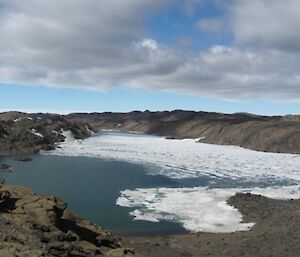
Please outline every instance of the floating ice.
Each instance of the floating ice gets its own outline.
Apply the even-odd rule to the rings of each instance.
[[[118,206],[137,208],[130,213],[136,220],[142,220],[156,222],[162,220],[182,222],[184,228],[193,232],[203,232],[224,233],[249,230],[255,223],[242,223],[242,216],[238,210],[233,207],[228,205],[226,201],[237,192],[247,192],[255,194],[259,194],[273,198],[285,199],[296,198],[300,198],[300,186],[290,186],[292,187],[270,188],[236,189],[221,189],[195,188],[154,188],[148,189],[126,190],[121,192],[121,195],[117,201]]]
[[[190,186],[185,184],[186,179],[195,180],[200,177],[207,176],[215,183],[218,179],[225,180],[230,180],[232,189],[195,187],[191,188],[160,188],[129,190],[123,191],[116,203],[121,206],[134,208],[131,213],[135,220],[144,220],[155,222],[162,220],[181,222],[186,229],[191,231],[220,232],[230,232],[247,230],[252,227],[254,223],[242,223],[242,216],[238,210],[227,204],[226,200],[237,192],[248,192],[260,194],[274,198],[300,198],[300,155],[269,153],[258,152],[234,146],[225,146],[197,143],[193,139],[177,140],[168,140],[160,137],[107,131],[95,135],[85,140],[75,140],[69,132],[63,132],[67,139],[56,150],[44,153],[47,154],[69,156],[79,156],[107,158],[145,164],[150,168],[150,172],[155,175],[164,175],[182,182],[185,187]],[[238,189],[240,181],[244,183],[251,182],[260,187],[267,181],[267,185],[275,185],[282,181],[288,185],[298,185],[290,187],[276,187]],[[221,185],[216,183],[215,187]]]
[[[260,181],[266,179],[288,179],[300,182],[300,155],[269,153],[254,151],[235,146],[226,146],[198,143],[188,139],[182,140],[168,140],[161,137],[149,136],[141,134],[134,134],[110,132],[106,132],[101,134],[97,134],[85,140],[75,140],[68,134],[67,140],[61,144],[59,148],[53,151],[47,152],[47,154],[69,156],[79,156],[109,158],[137,163],[143,163],[153,167],[150,171],[150,173],[164,175],[173,178],[196,178],[200,176],[204,176],[235,179],[246,179],[250,181]]]

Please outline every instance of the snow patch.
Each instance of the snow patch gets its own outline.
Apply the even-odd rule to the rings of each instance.
[[[200,137],[193,140],[196,142],[199,142],[204,139],[206,138],[204,137]]]
[[[92,130],[91,131],[87,125],[85,127],[88,132],[92,135],[95,134]]]
[[[60,144],[59,145],[61,146],[71,144],[75,142],[78,143],[81,141],[79,140],[75,140],[75,139],[71,131],[63,131],[62,134],[65,138],[64,142]],[[60,150],[59,148],[58,150]],[[55,149],[54,151],[56,151]]]
[[[39,137],[44,138],[44,137],[41,133],[37,132],[34,128],[33,130],[32,128],[31,133]]]

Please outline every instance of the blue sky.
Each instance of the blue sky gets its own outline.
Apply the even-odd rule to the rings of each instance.
[[[223,112],[227,113],[244,112],[267,115],[300,114],[300,88],[299,67],[300,51],[294,43],[298,36],[296,29],[300,22],[297,12],[300,8],[299,2],[293,0],[285,4],[278,0],[267,2],[256,0],[250,5],[249,1],[189,0],[179,1],[159,0],[147,0],[135,1],[129,0],[99,1],[93,0],[61,1],[53,0],[50,5],[49,1],[25,0],[23,4],[14,0],[9,1],[3,0],[0,3],[0,54],[0,86],[1,94],[0,111],[15,110],[34,112],[87,112],[147,110],[157,111],[179,109]],[[283,18],[281,22],[277,19],[279,10]]]
[[[3,94],[1,102],[1,107],[2,111],[11,110],[19,110],[27,112],[36,112],[36,111],[61,113],[78,112],[102,112],[107,111],[120,112],[124,112],[136,110],[148,110],[155,111],[181,109],[187,110],[206,111],[211,111],[228,113],[241,112],[247,112],[265,115],[275,115],[296,114],[300,104],[274,103],[263,101],[247,101],[243,102],[231,101],[225,101],[202,97],[182,94],[176,94],[148,91],[141,90],[123,89],[111,90],[107,92],[99,92],[77,89],[54,88],[38,86],[30,87],[6,85],[1,85],[0,87]]]

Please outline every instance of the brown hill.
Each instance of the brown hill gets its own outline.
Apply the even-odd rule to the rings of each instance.
[[[271,152],[290,153],[300,153],[300,116],[261,116],[244,113],[229,114],[187,111],[176,110],[169,112],[151,112],[147,111],[143,112],[117,113],[92,113],[88,114],[82,113],[76,113],[65,116],[67,120],[72,122],[77,121],[88,123],[96,130],[105,129],[112,129],[124,131],[136,131],[156,135],[164,136],[168,138],[202,138],[201,142],[225,145],[236,145],[254,150]]]

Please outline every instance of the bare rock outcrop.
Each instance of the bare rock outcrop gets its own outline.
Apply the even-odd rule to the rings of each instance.
[[[42,114],[28,114],[11,112],[13,113],[0,113],[0,154],[31,153],[39,152],[41,150],[50,150],[55,148],[55,143],[62,142],[65,140],[64,131],[70,131],[75,139],[84,139],[92,135],[88,125],[84,123],[73,121],[75,122],[69,122],[62,115]]]
[[[132,249],[122,247],[121,240],[99,226],[78,217],[70,212],[64,202],[53,196],[42,196],[34,193],[30,190],[22,187],[2,185],[0,189],[0,257],[10,257],[14,256],[23,257],[27,256],[34,257],[94,257],[98,256],[117,257],[129,257],[136,256]]]

